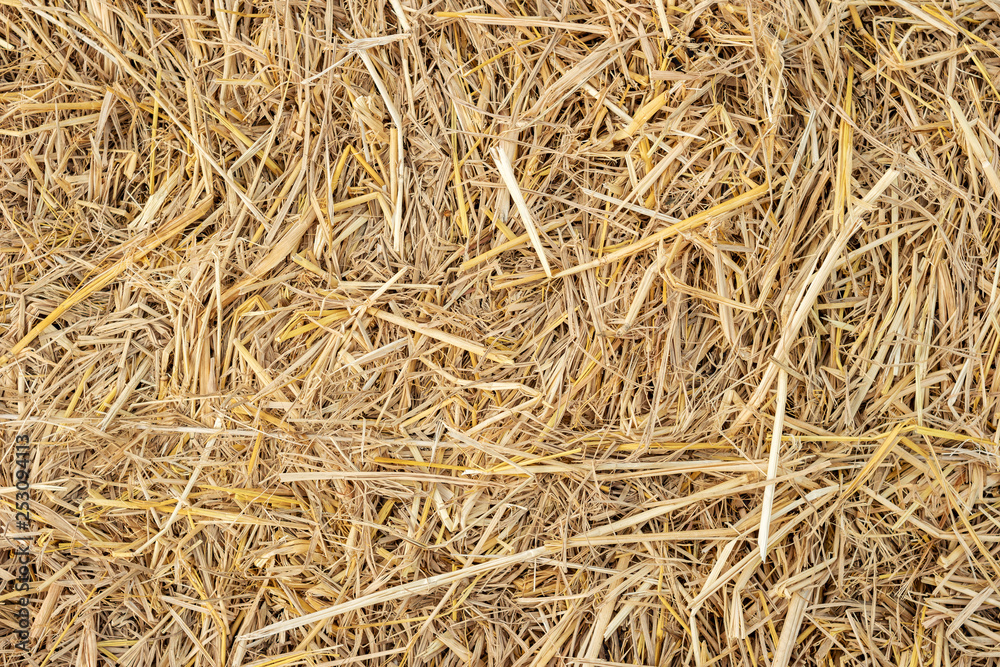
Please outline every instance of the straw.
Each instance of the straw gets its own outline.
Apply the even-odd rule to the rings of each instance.
[[[0,631],[4,663],[46,666],[711,667],[965,667],[1000,664],[1000,55],[1000,2],[611,0],[314,2],[24,0],[0,5],[0,419],[5,432],[0,482],[0,626],[16,631],[22,606],[30,612],[27,653]],[[31,525],[24,527],[17,467],[29,465]],[[19,433],[33,443],[26,458],[13,443]],[[15,590],[24,565],[29,590]]]

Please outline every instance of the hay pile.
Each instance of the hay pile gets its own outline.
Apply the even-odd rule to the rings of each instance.
[[[994,0],[925,2],[539,0],[526,3],[180,0],[176,3],[22,0],[0,8],[0,290],[5,463],[20,432],[33,439],[32,642],[27,658],[4,639],[3,664],[92,666],[339,665],[407,666],[616,665],[983,665],[1000,663],[1000,498],[997,494],[1000,198],[1000,5]],[[13,552],[3,551],[1,625],[16,626]],[[13,465],[3,466],[3,547],[14,546]]]

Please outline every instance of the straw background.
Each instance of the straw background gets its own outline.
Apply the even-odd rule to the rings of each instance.
[[[1000,317],[1000,5],[994,0],[527,1],[231,0],[3,0],[0,10],[0,410],[4,430],[0,499],[0,627],[16,628],[13,436],[32,437],[31,646],[27,656],[0,638],[2,665],[506,667],[577,666],[964,666],[1000,664],[1000,496],[997,492]]]

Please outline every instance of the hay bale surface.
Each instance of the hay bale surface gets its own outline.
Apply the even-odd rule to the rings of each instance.
[[[1000,512],[998,456],[1000,7],[994,0],[927,2],[537,0],[533,2],[200,1],[19,0],[0,7],[0,398],[8,463],[15,433],[32,437],[31,646],[27,657],[2,639],[4,665],[160,665],[599,666],[988,665],[1000,658]],[[13,467],[3,466],[2,547],[15,545]],[[0,557],[4,601],[15,603],[13,551]],[[15,604],[6,605],[0,623],[13,630]]]

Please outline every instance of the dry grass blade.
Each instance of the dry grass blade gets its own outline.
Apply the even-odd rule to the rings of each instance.
[[[777,472],[780,451],[781,435],[785,417],[788,380],[787,371],[779,370],[778,380],[777,399],[775,405],[775,415],[766,476],[767,484],[764,491],[758,539],[758,547],[760,551],[762,562],[766,562],[769,532],[775,491],[775,479]]]
[[[525,201],[516,177],[506,153],[494,147],[491,152],[498,171],[517,209],[541,264],[546,275],[551,279],[552,273],[540,235]]]

